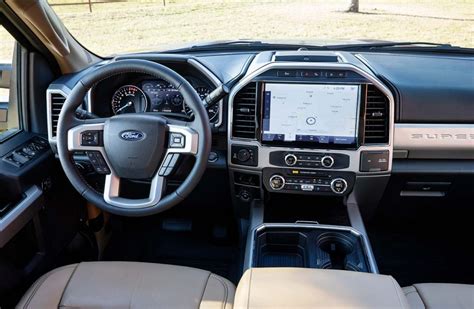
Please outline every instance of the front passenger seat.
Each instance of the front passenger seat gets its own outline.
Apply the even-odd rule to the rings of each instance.
[[[230,309],[233,305],[235,290],[234,285],[225,279],[207,271],[187,267],[158,264],[131,262],[83,262],[83,263],[66,266],[54,270],[39,278],[26,294],[16,308],[28,309],[57,308],[201,308],[208,309],[219,308]]]

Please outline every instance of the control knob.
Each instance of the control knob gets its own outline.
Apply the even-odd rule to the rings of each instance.
[[[331,190],[336,194],[342,194],[347,190],[348,186],[346,180],[345,180],[342,178],[336,178],[331,181],[330,186]]]
[[[237,154],[237,160],[241,162],[245,162],[249,160],[251,156],[251,154],[249,150],[244,148],[245,149],[240,149]]]
[[[287,154],[284,159],[284,160],[286,164],[286,165],[290,166],[294,166],[295,165],[297,161],[297,157],[293,154]]]
[[[321,165],[325,168],[330,168],[334,165],[334,161],[333,157],[329,156],[323,156],[321,160]]]
[[[269,184],[272,189],[278,191],[282,189],[285,185],[285,180],[282,176],[278,175],[272,175],[274,176],[270,177]]]

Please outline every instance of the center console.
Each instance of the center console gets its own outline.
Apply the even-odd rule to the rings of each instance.
[[[315,198],[305,205],[299,205],[297,196],[286,206],[289,212],[299,206],[316,208],[327,199],[337,199],[340,203],[356,205],[364,211],[377,204],[384,189],[392,168],[394,108],[394,97],[388,88],[356,57],[350,53],[297,51],[291,52],[260,53],[253,61],[246,75],[232,90],[229,97],[228,160],[232,188],[237,206],[240,210],[250,209],[250,227],[247,240],[246,268],[280,266],[350,270],[362,272],[378,272],[361,218],[350,221],[358,222],[357,226],[337,226],[329,225],[274,222],[265,222],[262,215],[255,221],[254,204],[260,204],[261,214],[266,206],[265,201],[276,199],[283,194],[309,196]]]
[[[314,52],[277,52],[271,55],[259,55],[247,74],[233,89],[229,97],[228,160],[236,195],[243,191],[249,196],[261,197],[265,193],[281,193],[338,196],[347,196],[357,189],[358,178],[390,175],[392,163],[392,147],[394,104],[393,96],[385,85],[355,57],[340,53],[314,56]],[[258,181],[248,186],[236,180],[234,172],[259,176]]]

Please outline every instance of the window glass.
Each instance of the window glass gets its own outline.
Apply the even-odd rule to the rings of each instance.
[[[86,47],[97,54],[106,56],[114,54],[138,51],[164,50],[181,46],[219,40],[232,40],[241,39],[297,43],[302,42],[312,45],[322,45],[375,40],[428,42],[458,45],[465,47],[474,47],[473,32],[474,21],[473,16],[474,9],[473,0],[299,0],[109,0],[105,1],[67,0],[47,0],[71,33]]]
[[[13,90],[12,85],[14,85],[13,64],[13,59],[15,47],[15,39],[0,25],[0,142],[20,129],[17,99],[12,99],[11,91]]]

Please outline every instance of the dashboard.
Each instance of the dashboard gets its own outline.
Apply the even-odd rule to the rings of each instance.
[[[318,51],[262,51],[264,52],[218,53],[187,55],[146,54],[120,56],[113,60],[136,58],[151,60],[166,65],[186,78],[202,98],[223,83],[230,86],[230,95],[208,112],[213,129],[213,144],[208,166],[228,171],[232,193],[241,203],[248,203],[255,198],[262,198],[269,193],[279,193],[349,197],[355,194],[357,198],[377,202],[394,170],[403,168],[403,173],[439,160],[456,160],[464,164],[474,156],[474,113],[472,75],[467,67],[474,68],[474,60],[464,57],[414,55]],[[118,114],[140,112],[159,112],[171,117],[192,118],[192,114],[179,92],[165,81],[136,73],[131,73],[108,78],[93,87],[85,101],[84,107],[103,118]],[[48,90],[49,141],[54,148],[57,104],[64,101],[79,74],[63,77],[52,84]],[[430,193],[424,186],[410,185],[410,195],[423,196]],[[410,183],[426,183],[426,178],[411,178]],[[448,79],[444,77],[446,67],[450,68]],[[427,189],[440,188],[440,184]],[[414,70],[421,66],[425,70]],[[420,159],[425,165],[419,165]]]

